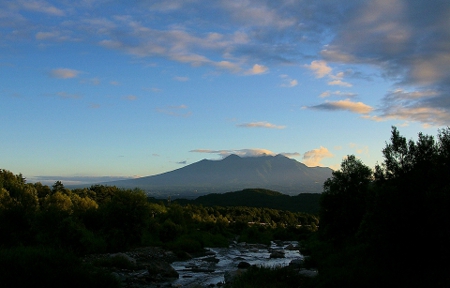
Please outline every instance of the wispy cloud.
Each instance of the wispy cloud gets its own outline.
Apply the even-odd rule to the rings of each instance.
[[[134,101],[137,100],[137,96],[133,95],[126,95],[128,96],[124,96],[123,99],[130,101]]]
[[[298,81],[295,79],[290,78],[288,75],[282,74],[284,75],[280,75],[280,78],[282,78],[283,82],[281,85],[281,87],[294,87],[298,85]]]
[[[41,0],[18,0],[20,1],[16,1],[16,4],[20,5],[20,7],[26,10],[43,13],[50,15],[57,16],[62,16],[66,15],[64,11],[52,5],[45,1]]]
[[[358,94],[349,92],[335,91],[325,91],[319,95],[320,98],[324,98],[332,96],[335,96],[349,98],[356,97],[357,95]]]
[[[172,106],[168,106],[155,109],[160,113],[166,114],[171,116],[182,117],[187,117],[191,116],[192,112],[190,111],[185,111],[189,108],[187,106],[183,104],[184,105]]]
[[[232,154],[239,155],[237,156],[244,157],[254,157],[268,155],[276,155],[275,153],[271,151],[266,149],[256,148],[252,148],[248,149],[244,149],[220,150],[198,149],[192,150],[188,152],[191,152],[202,153],[217,154],[223,158],[224,158]]]
[[[278,129],[284,129],[287,127],[282,125],[277,125],[267,122],[252,122],[248,123],[244,123],[235,125],[239,127],[250,128],[261,128]]]
[[[65,79],[75,78],[82,72],[73,69],[63,68],[59,68],[51,70],[50,75],[50,76],[54,78]]]
[[[184,82],[185,82],[189,80],[189,78],[184,76],[177,76],[173,78],[177,81]]]
[[[78,99],[83,97],[79,94],[72,94],[65,92],[58,92],[57,91],[56,96],[63,99]]]
[[[324,110],[333,111],[342,110],[349,111],[354,113],[363,114],[367,114],[374,110],[373,109],[372,107],[361,102],[355,102],[351,101],[348,99],[345,100],[333,101],[326,102],[322,104],[317,105],[308,107],[307,108],[313,109]]]
[[[334,157],[333,155],[327,148],[320,146],[320,148],[314,149],[306,152],[303,156],[303,163],[308,166],[311,167],[320,166],[323,158],[329,158]]]

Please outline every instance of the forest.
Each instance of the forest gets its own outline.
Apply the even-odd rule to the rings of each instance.
[[[205,206],[198,204],[161,201],[149,198],[140,189],[122,189],[112,186],[95,185],[82,189],[67,189],[59,180],[50,187],[39,183],[27,183],[24,176],[0,169],[0,279],[3,287],[22,286],[29,280],[51,287],[56,283],[69,287],[117,287],[118,283],[101,269],[86,266],[80,259],[87,254],[120,251],[143,246],[157,246],[173,251],[180,257],[210,247],[227,246],[232,239],[253,243],[268,243],[272,240],[299,240],[302,245],[302,253],[307,256],[306,267],[316,267],[320,274],[309,282],[291,276],[288,287],[450,287],[450,171],[450,128],[439,130],[437,138],[419,133],[417,141],[408,140],[393,126],[390,138],[382,152],[385,160],[372,169],[350,154],[325,183],[318,215],[259,207],[235,206]],[[255,287],[259,285],[246,283],[239,287]],[[267,277],[273,274],[264,272]]]

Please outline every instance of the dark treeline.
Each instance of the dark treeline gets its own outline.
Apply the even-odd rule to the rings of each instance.
[[[319,201],[321,194],[315,193],[302,193],[296,196],[289,196],[275,191],[264,189],[257,189],[253,188],[235,192],[229,192],[220,194],[214,193],[198,197],[194,200],[182,199],[173,200],[181,204],[199,204],[205,206],[240,206],[255,207],[268,208],[280,210],[285,210],[293,212],[301,212],[313,214],[319,214]]]
[[[393,127],[390,141],[383,150],[384,162],[372,170],[352,155],[342,162],[340,170],[334,172],[332,178],[326,181],[321,199],[320,226],[319,230],[308,243],[311,260],[319,269],[319,276],[316,280],[315,287],[450,287],[450,180],[450,128],[440,131],[437,138],[419,133],[417,141],[407,140]]]

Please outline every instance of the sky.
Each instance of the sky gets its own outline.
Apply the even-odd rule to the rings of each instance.
[[[307,165],[339,168],[342,159],[353,154],[371,168],[383,161],[382,150],[390,138],[393,125],[408,139],[416,139],[419,132],[436,136],[439,130],[450,125],[450,2],[446,0],[379,0],[358,1],[338,0],[257,0],[168,0],[162,1],[70,0],[0,0],[0,168],[22,174],[30,182],[52,183],[58,179],[67,184],[113,180],[153,175],[173,170],[204,159],[221,159],[231,154],[250,156],[283,154]]]

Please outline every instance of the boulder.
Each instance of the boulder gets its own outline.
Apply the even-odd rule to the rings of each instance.
[[[218,263],[220,260],[215,257],[208,257],[201,259],[206,262]]]
[[[283,251],[279,250],[275,250],[270,254],[270,258],[285,258],[285,253]]]
[[[225,284],[232,284],[236,277],[242,275],[243,271],[246,271],[244,270],[239,269],[237,270],[231,271],[227,271],[225,272],[224,277]]]
[[[241,269],[246,269],[250,267],[251,265],[250,263],[242,261],[242,262],[239,263],[237,267]]]
[[[303,267],[304,263],[304,260],[299,258],[300,259],[293,259],[289,264],[289,266],[295,268],[299,268]]]
[[[157,281],[161,281],[165,279],[166,278],[179,278],[179,274],[169,263],[162,261],[155,262],[157,261],[150,263],[147,267],[148,272],[151,279]]]
[[[130,263],[134,265],[136,265],[136,259],[135,259],[128,255],[124,253],[114,253],[109,255],[111,259],[112,258],[119,257],[125,259]]]
[[[288,246],[283,249],[287,250],[291,250],[291,251],[295,250],[299,250],[299,247],[297,246],[295,246],[291,244],[288,245]]]

